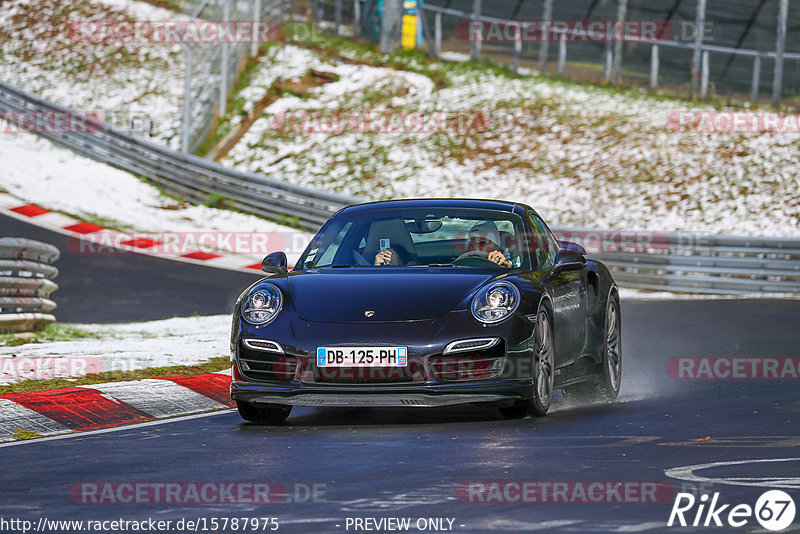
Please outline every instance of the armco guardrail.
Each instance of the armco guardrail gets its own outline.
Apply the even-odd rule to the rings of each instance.
[[[212,194],[227,198],[230,207],[268,218],[294,224],[304,229],[316,231],[333,212],[346,205],[361,202],[356,198],[298,186],[264,176],[231,169],[199,157],[180,153],[138,137],[121,132],[107,125],[88,120],[89,131],[85,133],[36,131],[37,134],[79,154],[148,178],[167,191],[199,203],[206,202]],[[68,109],[49,102],[16,87],[0,82],[0,111],[27,113],[70,113]]]
[[[590,256],[604,261],[614,272],[614,276],[622,287],[696,293],[777,293],[800,294],[800,239],[752,237],[714,236],[576,229],[555,227],[554,231],[561,239],[578,242],[586,248]],[[201,158],[177,152],[103,125],[92,133],[37,133],[59,145],[91,158],[147,177],[168,191],[193,201],[204,202],[212,193],[229,198],[233,207],[249,213],[273,219],[294,221],[303,229],[314,231],[335,211],[346,205],[365,200],[302,187],[263,176],[233,170]],[[0,81],[0,111],[39,112],[69,112],[65,109]]]
[[[714,236],[686,233],[628,232],[566,228],[554,228],[554,232],[560,240],[577,242],[586,248],[590,256],[601,260],[613,271],[616,281],[623,287],[693,293],[739,294],[746,293],[767,293],[800,294],[800,239],[764,237]]]
[[[58,275],[58,270],[53,264],[60,256],[59,249],[52,245],[22,238],[2,237],[0,241],[0,332],[13,332],[28,331],[55,321],[55,317],[50,312],[56,308],[56,304],[49,297],[59,287],[51,280]]]

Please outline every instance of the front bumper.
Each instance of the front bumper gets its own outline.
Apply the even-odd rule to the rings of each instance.
[[[234,400],[259,404],[275,404],[307,406],[356,407],[438,407],[462,404],[494,402],[503,405],[509,405],[523,398],[530,398],[532,394],[532,382],[483,381],[467,383],[412,385],[397,386],[385,385],[371,387],[349,386],[270,385],[234,380],[231,386],[231,395]]]
[[[273,325],[261,330],[242,323],[235,324],[232,346],[234,364],[231,397],[236,401],[264,404],[316,406],[430,407],[492,402],[504,405],[533,396],[532,365],[533,323],[519,318],[499,325],[477,329],[464,310],[433,321],[363,325],[346,325],[338,323],[311,323],[298,320],[287,325]],[[329,368],[316,366],[316,353],[319,346],[408,346],[408,366],[374,374],[369,368]],[[453,348],[454,342],[495,337],[501,342],[484,347]],[[257,350],[244,344],[244,340],[273,341],[280,347],[262,346]]]

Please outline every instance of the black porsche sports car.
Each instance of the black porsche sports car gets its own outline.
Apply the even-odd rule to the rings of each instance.
[[[468,403],[495,403],[505,417],[543,416],[549,409],[554,388],[561,388],[567,397],[610,402],[618,396],[621,377],[620,307],[617,286],[605,265],[585,257],[585,250],[577,244],[557,241],[540,216],[530,207],[519,203],[486,200],[428,199],[378,202],[347,207],[334,214],[318,232],[290,272],[283,251],[266,256],[261,267],[269,276],[246,288],[237,301],[233,315],[231,346],[233,360],[231,394],[244,420],[271,424],[287,419],[293,405],[310,406],[376,407],[381,406],[428,407]]]

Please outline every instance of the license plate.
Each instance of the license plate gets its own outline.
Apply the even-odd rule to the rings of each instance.
[[[317,352],[317,367],[407,367],[407,347],[318,347]]]

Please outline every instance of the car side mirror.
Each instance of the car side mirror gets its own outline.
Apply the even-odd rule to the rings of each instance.
[[[559,245],[561,249],[565,249],[572,250],[586,256],[586,250],[579,244],[573,242],[565,241],[558,241]]]
[[[281,251],[269,254],[265,257],[261,264],[262,271],[268,274],[284,274],[288,272],[288,260],[286,254]]]
[[[583,253],[580,252],[571,248],[561,248],[558,252],[555,259],[554,270],[557,272],[565,270],[580,269],[587,263]]]

